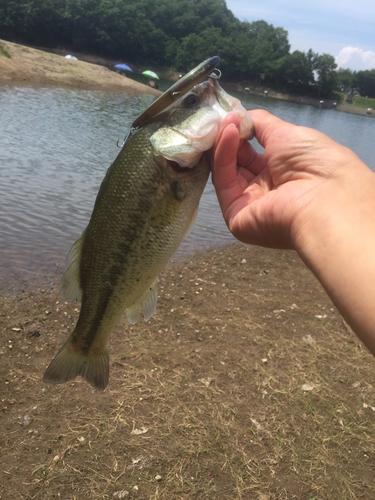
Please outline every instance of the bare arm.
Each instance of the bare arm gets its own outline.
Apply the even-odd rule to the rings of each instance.
[[[351,151],[322,134],[314,130],[289,124],[264,111],[258,110],[249,112],[254,122],[256,138],[265,149],[264,154],[257,153],[250,144],[239,140],[237,118],[231,115],[227,119],[214,151],[213,170],[213,181],[226,223],[235,237],[247,243],[276,248],[293,248],[317,277],[342,315],[373,354],[375,354],[375,174]]]

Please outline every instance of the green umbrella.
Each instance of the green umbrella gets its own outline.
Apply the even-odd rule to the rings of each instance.
[[[159,79],[158,75],[152,71],[148,70],[145,71],[141,73],[152,78]]]

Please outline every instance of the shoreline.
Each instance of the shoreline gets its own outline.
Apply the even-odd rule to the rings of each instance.
[[[329,499],[375,497],[375,428],[374,423],[375,381],[374,360],[341,317],[316,279],[293,250],[275,250],[236,242],[199,251],[180,259],[171,259],[159,277],[157,310],[150,320],[131,325],[123,314],[110,336],[110,383],[101,393],[78,378],[61,385],[46,385],[42,379],[45,369],[76,326],[80,306],[66,302],[60,294],[57,280],[50,286],[34,286],[29,290],[0,292],[1,366],[0,443],[4,458],[0,475],[0,497],[9,500],[72,497],[82,500],[113,498],[176,500],[306,498]],[[9,47],[21,57],[7,67],[12,70],[7,82],[13,85],[17,75],[21,85],[38,85],[159,95],[158,91],[89,62],[75,61],[20,46]],[[29,66],[17,70],[23,58],[28,59]],[[5,57],[0,52],[0,76]]]
[[[21,45],[0,39],[0,45],[10,54],[11,58],[7,58],[0,50],[0,85],[41,86],[71,88],[86,90],[104,90],[139,95],[145,94],[159,96],[162,92],[146,85],[121,75],[110,69],[116,64],[124,61],[80,53],[75,53],[79,60],[71,60],[64,57],[67,51],[63,49],[50,49]],[[251,85],[248,94],[263,96],[266,89],[269,98],[330,109],[334,107],[334,100],[326,99],[321,105],[319,99],[310,97],[293,95]],[[336,106],[337,111],[371,117],[375,115],[366,115],[366,109],[357,107],[343,103]],[[223,80],[223,86],[228,91],[245,92],[245,82],[227,82]],[[178,80],[178,73],[164,68],[154,68],[163,79]],[[148,68],[139,64],[135,69],[138,74]]]
[[[159,96],[161,92],[117,73],[104,66],[81,60],[72,60],[56,54],[6,41],[0,40],[1,47],[12,57],[7,57],[0,51],[0,84],[4,84],[28,86],[42,86],[70,88],[85,90],[103,90],[119,92],[124,92],[131,95],[140,95],[145,94]]]
[[[224,86],[229,92],[234,91],[241,92],[273,99],[300,104],[323,108],[324,109],[334,109],[337,111],[360,115],[368,117],[375,117],[375,111],[368,115],[365,108],[361,108],[350,105],[344,103],[334,106],[335,100],[333,99],[325,99],[322,103],[320,99],[307,96],[302,96],[285,93],[277,92],[264,87],[249,86],[249,92],[245,91],[245,85],[242,83],[225,82]],[[267,97],[263,95],[267,89]]]

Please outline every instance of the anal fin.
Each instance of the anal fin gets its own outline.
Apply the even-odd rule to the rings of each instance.
[[[127,316],[128,320],[132,325],[138,322],[140,314],[140,309],[143,309],[144,318],[146,322],[152,317],[155,312],[157,305],[157,286],[158,278],[154,282],[138,300],[134,304],[127,308]]]

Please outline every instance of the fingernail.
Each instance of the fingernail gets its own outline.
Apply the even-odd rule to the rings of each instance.
[[[226,128],[226,129],[233,128],[233,127],[237,129],[237,128],[236,124],[233,123],[229,124]]]

